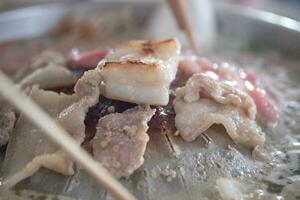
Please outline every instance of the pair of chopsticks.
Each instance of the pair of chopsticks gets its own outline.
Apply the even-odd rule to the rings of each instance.
[[[54,120],[26,95],[16,87],[16,86],[5,74],[0,71],[0,93],[5,99],[19,110],[48,136],[51,140],[68,154],[74,161],[85,169],[91,177],[95,179],[98,184],[102,186],[115,197],[120,200],[136,200],[136,198],[112,176],[86,152],[84,151],[64,129],[56,124]],[[180,28],[184,29],[188,37],[190,44],[195,52],[199,52],[199,50],[193,33],[191,24],[187,16],[186,10],[184,7],[182,0],[167,0],[175,16]]]

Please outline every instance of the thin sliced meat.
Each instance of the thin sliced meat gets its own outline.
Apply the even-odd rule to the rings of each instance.
[[[68,133],[72,134],[73,138],[81,144],[84,140],[85,132],[85,128],[84,121],[89,108],[97,104],[99,100],[100,92],[100,88],[101,78],[98,70],[96,69],[85,72],[83,76],[79,79],[74,88],[75,93],[79,100],[61,112],[58,117],[57,120],[66,130]]]
[[[215,101],[221,104],[231,104],[242,109],[248,115],[250,119],[255,119],[256,111],[256,107],[252,98],[246,93],[240,90],[225,83],[215,80],[208,75],[201,73],[195,74],[189,78],[185,86],[181,88],[176,91],[176,95],[178,98],[181,97],[188,103],[198,101],[202,96],[205,98],[210,98]]]
[[[64,67],[56,65],[51,63],[46,66],[42,68],[38,68],[30,74],[23,78],[19,83],[21,86],[23,88],[34,85],[38,85],[40,88],[44,89],[48,89],[66,87],[75,84],[78,79],[70,70]]]
[[[232,105],[223,105],[209,99],[201,99],[196,102],[187,103],[181,99],[175,101],[174,107],[176,114],[175,120],[175,124],[183,139],[187,141],[192,141],[202,133],[212,126],[214,124],[220,124],[224,126],[228,134],[233,140],[235,143],[250,147],[254,147],[258,145],[264,144],[265,140],[265,135],[255,121],[246,116],[244,112],[240,109]]]
[[[66,61],[65,57],[61,54],[53,51],[47,50],[45,51],[44,51],[40,54],[34,57],[31,62],[31,68],[34,69],[40,68],[46,66],[51,63],[56,65],[63,66],[65,65]]]
[[[102,79],[99,68],[94,68],[96,69],[90,70],[85,72],[82,77],[78,80],[74,88],[74,90],[77,96],[82,97],[86,96],[93,97],[99,97],[100,93],[100,87],[102,80]]]
[[[6,170],[7,178],[5,181],[6,187],[11,187],[20,181],[32,175],[42,167],[47,168],[65,175],[70,175],[74,174],[74,163],[68,158],[64,152],[54,145],[46,138],[45,139],[42,132],[30,124],[27,120],[22,118],[19,122],[15,137],[17,137],[10,146],[12,146],[9,150],[8,156],[6,159]],[[84,120],[89,108],[98,103],[100,92],[100,82],[101,80],[94,71],[87,71],[75,86],[75,94],[71,95],[59,94],[48,91],[39,90],[34,87],[30,96],[47,112],[56,119],[59,124],[77,141],[79,146],[84,141],[85,135],[85,127]],[[18,160],[27,161],[20,164],[13,170],[11,169],[12,163],[18,162]],[[27,141],[30,146],[29,149],[27,146],[23,147],[18,146],[20,141]],[[22,150],[18,151],[15,150],[16,147]]]
[[[197,73],[204,73],[210,75],[216,79],[216,80],[220,80],[245,92],[249,94],[253,99],[256,105],[257,109],[258,115],[264,122],[277,123],[279,120],[279,111],[277,105],[275,101],[267,90],[266,85],[261,83],[257,77],[254,71],[250,70],[244,70],[224,62],[219,65],[218,64],[214,64],[205,58],[200,58],[193,55],[183,56],[180,61],[179,68],[183,73],[187,75],[191,75]]]
[[[31,176],[38,171],[42,167],[55,171],[64,175],[73,175],[75,171],[74,170],[74,163],[67,157],[66,153],[60,150],[56,152],[49,154],[45,154],[34,157],[30,162],[26,164],[26,166],[3,181],[3,186],[6,188],[10,188],[14,186],[21,181]]]
[[[62,111],[57,118],[58,123],[69,133],[70,133],[75,140],[80,144],[83,142],[85,134],[85,127],[84,122],[86,114],[87,113],[89,108],[96,104],[98,102],[99,94],[99,89],[97,94],[95,92],[93,96],[87,96],[80,98],[80,100],[74,103]]]
[[[97,130],[95,138],[93,140],[93,151],[95,159],[101,163],[107,170],[117,177],[127,177],[143,164],[143,155],[145,151],[147,142],[148,142],[149,138],[146,132],[148,128],[147,123],[155,113],[154,109],[138,107],[126,110],[122,113],[115,113],[107,115],[100,119],[97,125]]]
[[[46,138],[40,129],[36,128],[24,115],[21,115],[17,122],[16,127],[9,142],[3,166],[3,173],[5,177],[5,182],[8,188],[9,187],[13,186],[20,181],[30,176],[38,170],[42,166],[46,167],[47,164],[43,164],[40,160],[45,160],[60,149]],[[74,95],[58,94],[54,92],[41,90],[34,86],[30,93],[30,97],[46,111],[51,116],[55,118],[65,109],[77,101],[79,99]],[[72,164],[61,163],[56,160],[55,163],[61,167],[56,167],[57,171],[62,172],[69,175],[74,173]],[[51,162],[49,159],[48,163]]]
[[[253,100],[245,93],[213,79],[203,74],[195,74],[190,78],[185,86],[176,91],[176,97],[174,101],[174,107],[176,114],[175,121],[175,125],[184,140],[188,141],[192,141],[214,124],[222,124],[225,128],[228,134],[233,140],[235,143],[250,147],[254,147],[265,143],[265,136],[255,121],[255,117],[256,109]]]
[[[14,76],[14,80],[18,82],[20,81],[30,74],[31,74],[36,70],[40,68],[42,68],[50,64],[58,66],[64,67],[66,62],[65,58],[63,55],[56,52],[51,51],[47,50],[48,51],[44,51],[40,54],[36,56],[31,59],[29,65],[20,69]]]

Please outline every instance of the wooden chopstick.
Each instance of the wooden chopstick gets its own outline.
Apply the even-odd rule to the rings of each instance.
[[[184,30],[187,35],[188,39],[189,42],[192,48],[195,53],[199,54],[200,52],[193,29],[192,30],[192,25],[187,13],[187,10],[183,2],[183,0],[167,0],[170,7],[175,17],[180,29]]]
[[[77,163],[81,166],[96,180],[98,184],[102,186],[114,196],[118,199],[123,200],[136,200],[136,198],[111,175],[85,151],[81,149],[80,145],[62,128],[56,124],[56,122],[34,102],[16,87],[12,81],[2,72],[0,70],[0,93],[7,101],[13,105],[18,109],[29,119],[38,127],[42,129],[45,134],[56,144],[62,149]]]

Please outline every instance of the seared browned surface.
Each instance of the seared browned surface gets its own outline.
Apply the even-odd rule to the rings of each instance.
[[[133,67],[131,66],[138,67],[149,68],[149,70],[153,69],[154,68],[158,68],[158,65],[154,63],[147,63],[147,64],[143,62],[139,61],[124,61],[120,62],[114,61],[116,62],[110,61],[108,62],[106,62],[103,66],[103,67],[108,68],[108,67],[112,68],[113,67],[118,68]]]

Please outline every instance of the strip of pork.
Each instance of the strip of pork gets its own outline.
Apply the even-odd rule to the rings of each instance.
[[[222,124],[231,138],[233,139],[235,143],[244,145],[249,147],[253,147],[264,144],[265,136],[260,127],[256,123],[255,119],[256,109],[255,105],[251,97],[246,93],[227,84],[216,80],[205,74],[194,74],[187,82],[185,86],[176,90],[176,97],[174,101],[174,108],[176,113],[175,122],[175,126],[179,131],[184,140],[188,141],[192,141],[214,124]]]
[[[114,113],[107,115],[100,119],[97,125],[97,130],[96,135],[93,141],[93,151],[95,159],[98,161],[109,171],[116,177],[127,177],[133,173],[138,168],[142,165],[144,161],[143,157],[149,137],[146,132],[148,128],[147,123],[155,113],[155,109],[139,107],[135,107],[125,111],[122,113]]]
[[[144,40],[131,41],[110,52],[98,65],[104,80],[104,86],[101,92],[105,97],[113,99],[136,103],[141,103],[151,105],[166,105],[169,100],[169,87],[171,82],[175,79],[181,47],[177,39],[170,39],[158,42],[142,41]]]

